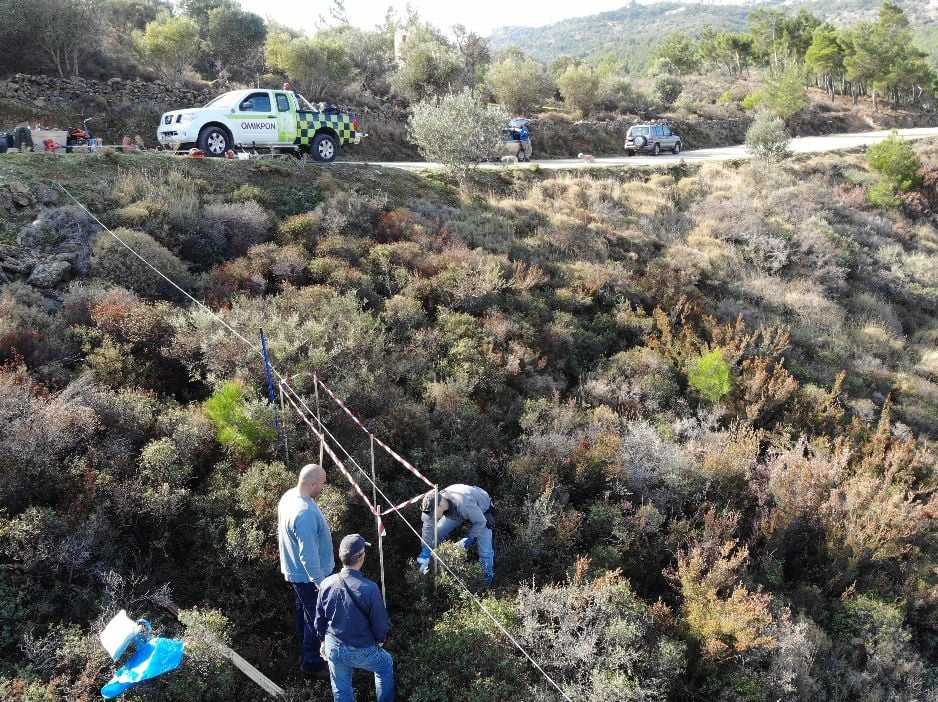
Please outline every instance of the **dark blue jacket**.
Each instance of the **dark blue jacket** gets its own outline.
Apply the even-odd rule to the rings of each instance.
[[[386,640],[390,624],[388,614],[377,585],[361,575],[358,570],[343,568],[340,572],[324,579],[320,585],[314,625],[321,640],[328,633],[346,645],[356,648],[368,648]],[[341,577],[366,615],[367,619],[352,601]]]

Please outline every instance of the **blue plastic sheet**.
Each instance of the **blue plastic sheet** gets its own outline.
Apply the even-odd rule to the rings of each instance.
[[[132,687],[140,683],[176,669],[182,663],[184,652],[184,642],[178,640],[156,637],[138,642],[137,649],[130,659],[119,669],[111,680],[102,688],[101,693],[105,699],[113,699]]]

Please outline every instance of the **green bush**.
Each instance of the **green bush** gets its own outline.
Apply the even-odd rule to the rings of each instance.
[[[902,138],[894,131],[889,137],[878,144],[868,147],[867,156],[869,165],[897,190],[905,192],[918,188],[922,182],[919,173],[922,166],[921,161],[910,143]]]
[[[761,105],[765,98],[765,91],[756,91],[758,92],[751,93],[745,96],[741,101],[741,106],[745,109],[754,109],[760,105]]]
[[[884,180],[870,187],[867,191],[866,199],[872,205],[886,209],[890,209],[898,207],[903,201],[897,196],[894,184]]]
[[[691,385],[706,399],[712,402],[717,402],[732,390],[732,369],[725,359],[722,350],[717,348],[692,362],[688,374],[688,379]]]
[[[268,449],[276,437],[276,432],[272,427],[261,423],[251,416],[248,404],[245,400],[243,386],[237,382],[227,382],[212,395],[204,404],[204,411],[215,427],[218,440],[221,444],[244,455],[248,460],[252,460]]]

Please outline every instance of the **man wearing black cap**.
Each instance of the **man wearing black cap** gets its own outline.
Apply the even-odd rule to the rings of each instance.
[[[350,534],[342,539],[339,549],[339,556],[343,566],[340,572],[325,578],[320,587],[314,626],[323,642],[323,655],[328,663],[334,702],[355,702],[352,687],[353,670],[359,668],[373,672],[375,676],[377,702],[393,702],[395,698],[395,684],[392,657],[383,647],[390,625],[387,611],[377,584],[361,575],[360,570],[365,560],[365,548],[371,545],[358,534]]]
[[[494,579],[494,554],[492,526],[494,522],[494,512],[491,499],[486,491],[478,487],[461,484],[453,484],[439,491],[435,513],[433,507],[434,495],[430,493],[424,496],[422,503],[422,538],[424,543],[437,547],[434,538],[434,526],[436,522],[436,535],[440,541],[445,540],[463,521],[468,521],[472,524],[469,532],[457,543],[467,549],[474,545],[478,548],[479,561],[482,567],[490,587]],[[428,572],[431,554],[430,549],[425,545],[417,559],[422,573]]]

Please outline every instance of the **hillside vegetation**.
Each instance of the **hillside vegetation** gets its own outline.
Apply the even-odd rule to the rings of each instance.
[[[13,701],[94,699],[110,667],[95,637],[106,618],[122,607],[191,642],[183,669],[125,696],[127,700],[257,700],[259,691],[205,645],[207,631],[220,636],[299,699],[329,695],[323,683],[303,683],[296,668],[292,597],[278,573],[275,503],[319,445],[295,418],[283,416],[291,461],[279,462],[261,361],[206,313],[183,299],[50,185],[61,183],[126,241],[251,339],[264,327],[275,364],[314,403],[306,373],[316,371],[378,435],[441,485],[463,481],[487,488],[499,506],[495,588],[481,593],[488,608],[574,700],[875,701],[936,699],[938,592],[934,493],[938,423],[938,147],[919,144],[924,175],[900,181],[881,209],[866,203],[879,180],[863,154],[804,158],[780,164],[708,164],[697,171],[481,172],[459,190],[448,178],[333,164],[203,161],[127,155],[11,155],[0,160],[6,243],[0,251],[69,261],[72,280],[44,289],[13,278],[0,288],[0,698]],[[447,576],[433,592],[416,570],[417,539],[394,517],[385,540],[389,604],[402,701],[556,700],[560,698]],[[335,533],[373,533],[374,521],[332,466],[321,503]],[[404,500],[422,489],[412,476],[378,456],[378,480],[391,499]],[[340,441],[367,466],[367,443],[334,406],[323,404],[323,416]],[[482,582],[478,566],[453,546],[443,553],[474,588]],[[183,628],[154,603],[169,597],[183,607]]]
[[[630,73],[641,75],[653,64],[655,50],[673,31],[699,38],[707,27],[735,33],[746,28],[749,15],[756,10],[797,11],[804,9],[824,21],[839,27],[848,27],[862,21],[874,20],[882,0],[814,0],[810,1],[724,4],[665,2],[646,3],[628,2],[618,10],[564,20],[548,25],[529,27],[503,27],[494,31],[489,40],[495,51],[516,46],[535,58],[548,63],[568,54],[595,63],[611,58],[627,67]],[[913,2],[898,2],[916,28],[916,45],[928,51],[931,65],[938,63],[938,33],[934,30],[938,15],[932,5]]]

